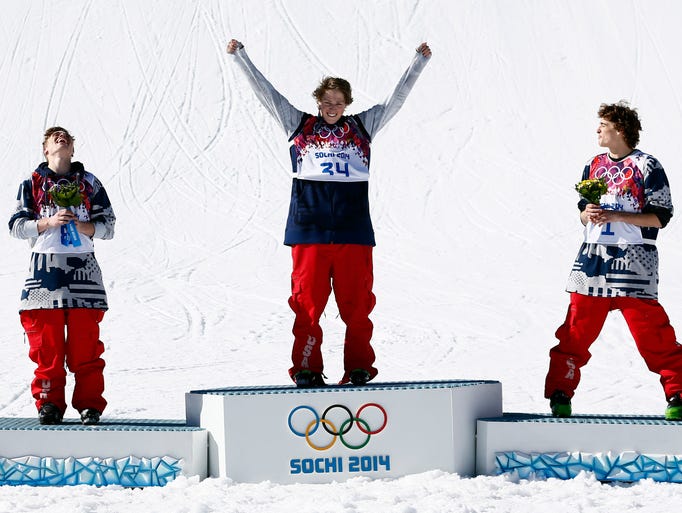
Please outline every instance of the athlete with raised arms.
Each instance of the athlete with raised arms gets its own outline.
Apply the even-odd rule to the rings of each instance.
[[[368,198],[368,187],[371,143],[374,137],[399,110],[431,56],[431,50],[425,42],[419,45],[408,68],[387,100],[355,115],[346,115],[346,109],[353,101],[350,84],[342,78],[325,77],[313,93],[317,106],[317,114],[308,114],[296,108],[272,86],[250,60],[242,44],[234,39],[227,44],[227,53],[233,56],[260,101],[285,132],[291,143],[291,159],[293,175],[290,206],[283,243],[292,247],[293,266],[289,304],[294,312],[292,363],[289,374],[298,387],[323,386],[322,330],[319,321],[333,289],[340,315],[346,326],[344,346],[344,374],[340,382],[364,385],[376,375],[375,354],[370,344],[373,328],[369,315],[374,306],[372,250],[375,243]]]

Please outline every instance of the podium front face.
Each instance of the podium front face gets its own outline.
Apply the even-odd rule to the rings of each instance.
[[[207,431],[200,428],[187,426],[185,420],[135,419],[106,419],[95,425],[82,425],[79,419],[66,419],[59,425],[39,425],[37,418],[2,418],[0,422],[0,485],[60,486],[79,485],[107,486],[112,485],[132,487],[163,486],[181,475],[205,478],[207,471]]]
[[[379,478],[392,477],[438,469],[463,475],[473,475],[475,471],[475,441],[476,419],[502,414],[501,384],[493,381],[435,381],[431,382],[379,383],[363,387],[331,385],[323,388],[299,389],[292,387],[244,387],[189,392],[186,396],[187,423],[204,428],[209,432],[209,476],[228,477],[238,482],[257,482],[267,480],[279,483],[320,483],[343,480],[360,475]]]
[[[507,413],[500,417],[479,419],[477,433],[477,475],[512,474],[521,479],[571,479],[584,472],[592,473],[599,481],[616,481],[633,482],[645,479],[664,482],[682,483],[682,439],[679,435],[681,426],[678,422],[666,421],[663,416],[623,415],[577,415],[567,418],[555,418],[547,414]]]

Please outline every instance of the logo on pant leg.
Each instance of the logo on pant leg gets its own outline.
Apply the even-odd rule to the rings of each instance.
[[[303,350],[303,355],[304,357],[301,362],[301,368],[309,368],[309,363],[308,358],[311,356],[313,349],[317,342],[316,338],[310,335],[309,335],[305,346]]]
[[[569,359],[565,362],[569,370],[568,371],[565,377],[565,379],[571,379],[571,380],[575,379],[575,371],[576,367],[574,362],[573,359]]]
[[[41,399],[48,399],[49,395],[49,393],[51,390],[51,380],[47,379],[43,379],[42,382],[41,391],[39,395],[40,400]]]

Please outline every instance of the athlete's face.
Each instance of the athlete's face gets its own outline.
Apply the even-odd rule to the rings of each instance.
[[[73,139],[66,133],[62,131],[56,131],[50,135],[50,137],[45,140],[43,147],[43,152],[47,159],[48,158],[56,156],[69,157],[73,156]]]
[[[336,123],[343,114],[347,105],[345,101],[344,95],[341,91],[334,89],[326,90],[320,101],[318,101],[318,106],[320,114],[327,123],[332,124]]]
[[[623,137],[617,130],[612,122],[600,117],[599,125],[597,129],[598,141],[599,146],[603,147],[612,148],[618,145],[622,145],[624,141]]]

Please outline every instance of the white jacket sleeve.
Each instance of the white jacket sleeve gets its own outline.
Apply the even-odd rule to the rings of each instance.
[[[9,230],[12,237],[19,239],[28,239],[32,247],[39,235],[37,226],[38,222],[32,207],[32,200],[31,181],[27,180],[21,183],[17,197],[16,208],[9,222]]]
[[[375,136],[401,108],[421,73],[430,59],[425,57],[417,51],[410,65],[403,75],[392,93],[384,103],[376,105],[358,115],[371,138]]]
[[[249,58],[243,46],[237,50],[233,55],[236,62],[245,75],[251,87],[259,100],[267,110],[275,119],[287,135],[291,135],[298,126],[304,113],[292,106],[290,102],[281,94],[277,91],[255,66]]]

